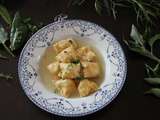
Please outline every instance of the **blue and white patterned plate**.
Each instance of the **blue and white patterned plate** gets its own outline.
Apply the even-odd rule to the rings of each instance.
[[[44,27],[37,32],[29,39],[21,53],[18,66],[18,70],[20,81],[22,87],[29,99],[39,107],[44,110],[51,113],[63,116],[82,116],[93,113],[101,109],[106,106],[117,96],[121,89],[124,83],[126,76],[127,67],[126,66],[126,61],[124,53],[120,45],[114,37],[107,31],[101,27],[93,23],[81,20],[59,20],[55,22]],[[99,90],[93,94],[87,97],[79,98],[65,98],[49,91],[45,87],[41,81],[41,78],[38,72],[39,62],[40,57],[42,56],[47,47],[51,45],[55,41],[67,36],[76,36],[83,39],[80,40],[87,42],[96,48],[100,52],[105,63],[104,66],[105,70],[104,79],[101,85]]]

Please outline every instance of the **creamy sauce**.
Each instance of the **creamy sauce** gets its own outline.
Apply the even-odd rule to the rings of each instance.
[[[54,76],[47,70],[47,66],[51,63],[55,61],[56,54],[52,46],[52,45],[46,49],[44,55],[41,57],[39,65],[39,71],[41,78],[42,81],[45,86],[49,91],[53,92],[55,91],[54,86],[54,81],[55,83]],[[80,40],[76,40],[77,44],[78,42],[79,47],[82,46],[86,46],[90,48],[94,51],[97,57],[97,62],[99,63],[100,67],[100,73],[101,73],[99,77],[98,78],[90,79],[91,80],[95,81],[98,85],[99,85],[99,87],[102,82],[104,77],[104,69],[105,71],[104,65],[105,67],[103,59],[101,55],[94,47],[90,45],[85,42],[81,42]],[[78,90],[74,93],[76,94],[72,96],[72,98],[75,97],[79,97]]]

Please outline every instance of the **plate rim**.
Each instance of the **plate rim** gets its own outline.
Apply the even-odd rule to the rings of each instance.
[[[123,55],[124,63],[125,66],[124,67],[125,71],[124,69],[124,74],[122,82],[119,88],[114,96],[107,102],[103,105],[91,111],[77,114],[66,114],[50,111],[38,103],[31,97],[29,96],[25,90],[21,80],[20,73],[20,64],[22,60],[24,51],[26,50],[27,46],[35,35],[46,28],[48,28],[50,26],[63,22],[64,21],[57,21],[51,23],[45,26],[40,29],[30,37],[26,43],[21,51],[18,62],[18,75],[20,84],[22,88],[22,89],[29,100],[33,102],[36,106],[42,109],[42,110],[47,112],[53,114],[66,117],[79,117],[89,115],[96,112],[101,110],[113,101],[119,94],[123,87],[126,80],[127,74],[127,61],[124,50],[123,49],[120,43],[112,34],[113,33],[111,33],[102,26],[90,21],[79,19],[66,19],[68,20],[63,20],[66,21],[81,21],[86,23],[90,23],[91,25],[95,25],[97,26],[108,33],[113,39],[114,37],[114,39],[120,47],[121,51]]]

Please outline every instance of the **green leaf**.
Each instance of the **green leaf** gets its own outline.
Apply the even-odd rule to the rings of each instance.
[[[105,13],[105,14],[108,13],[106,14],[110,16],[111,15],[111,8],[109,0],[95,0],[95,9],[98,14],[101,15]],[[113,9],[112,9],[113,12],[115,10]]]
[[[79,64],[80,62],[80,60],[78,58],[77,60],[73,60],[71,63],[75,64]]]
[[[143,15],[148,22],[151,22],[151,20],[149,16],[146,11],[145,6],[146,5],[142,4],[144,3],[138,0],[132,0],[132,1],[136,6],[137,4],[138,9],[142,11]],[[134,5],[134,7],[135,7],[135,6]]]
[[[155,95],[155,96],[160,98],[160,88],[154,88],[150,89],[150,90],[146,92],[146,94],[150,94]]]
[[[19,12],[16,12],[13,19],[12,23],[12,27],[15,28],[18,26],[20,25],[18,24],[22,24],[22,19]]]
[[[152,60],[156,61],[156,62],[160,63],[160,59],[157,57],[153,55],[152,50],[151,52],[145,47],[145,43],[142,36],[138,31],[136,27],[133,25],[132,24],[132,30],[131,28],[130,38],[131,36],[132,40],[130,40],[127,42],[129,49],[135,52],[136,52],[141,55],[149,58]]]
[[[156,74],[152,67],[147,64],[145,64],[145,66],[148,77],[155,77],[155,73]]]
[[[75,80],[82,81],[80,80],[86,79],[82,76],[78,76],[80,77],[76,77]]]
[[[129,8],[129,6],[122,3],[115,3],[116,6],[121,7]]]
[[[22,17],[21,17],[19,12],[16,12],[14,16],[14,18],[12,24],[10,38],[10,43],[11,43],[10,47],[12,51],[16,50],[20,48],[21,48],[21,47],[24,43],[28,33],[28,28],[26,24],[24,22]]]
[[[0,42],[8,53],[12,56],[14,56],[12,52],[10,50],[5,44],[5,43],[8,39],[8,34],[5,30],[1,24],[0,27]],[[1,58],[5,58],[4,57],[1,53]]]
[[[115,8],[115,5],[113,4],[112,8],[111,8],[114,19],[116,20],[117,15],[116,17],[117,10],[116,12]]]
[[[0,49],[0,59],[7,59],[9,57],[6,51]]]
[[[96,12],[100,15],[102,14],[102,5],[100,1],[101,0],[95,0],[95,8]]]
[[[151,77],[155,77],[153,76],[155,73],[152,67],[146,64],[145,63],[145,68],[148,76]]]
[[[43,23],[41,22],[38,24],[33,23],[32,19],[29,17],[24,19],[23,18],[23,22],[27,25],[29,33],[31,33],[29,35],[33,34],[34,33],[39,30],[39,29],[43,27]]]
[[[148,14],[155,18],[157,17],[156,13],[152,12],[153,11],[146,10],[147,14]]]
[[[136,43],[140,45],[140,46],[144,46],[144,43],[142,35],[138,32],[137,28],[133,25],[132,24],[132,28],[131,31],[130,36],[135,42]]]
[[[3,78],[7,80],[12,79],[13,79],[13,76],[9,74],[0,73],[0,78]]]
[[[158,64],[154,67],[153,71],[154,69],[154,72],[158,72],[156,73],[160,72],[160,64]]]
[[[78,5],[82,5],[85,1],[86,0],[81,0]]]
[[[23,19],[24,24],[25,23],[27,23],[31,22],[31,18],[30,17]]]
[[[159,78],[160,76],[160,65],[158,63],[154,68],[146,64],[145,65],[147,73],[148,76],[152,78]]]
[[[7,57],[0,52],[0,59],[7,59]]]
[[[145,78],[145,81],[151,84],[156,85],[160,85],[160,78]]]
[[[151,47],[152,47],[154,43],[158,40],[160,40],[160,34],[157,34],[150,39],[149,40],[148,42]]]
[[[144,48],[138,48],[134,47],[136,48],[132,47],[129,47],[130,50],[135,52],[143,56],[150,58],[150,59],[155,61],[159,63],[160,63],[160,59],[153,55],[151,52]]]
[[[4,19],[7,24],[11,25],[12,21],[12,19],[8,11],[4,6],[0,5],[0,14],[3,19]]]
[[[68,6],[75,5],[80,5],[84,3],[86,1],[84,0],[69,0]]]
[[[8,33],[7,33],[2,25],[0,25],[0,43],[4,44],[8,39]]]

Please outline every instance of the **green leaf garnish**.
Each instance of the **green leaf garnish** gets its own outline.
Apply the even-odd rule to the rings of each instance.
[[[80,60],[78,58],[77,60],[73,60],[71,63],[75,64],[79,64],[80,62]]]
[[[83,76],[79,76],[74,79],[79,81],[85,79]]]

